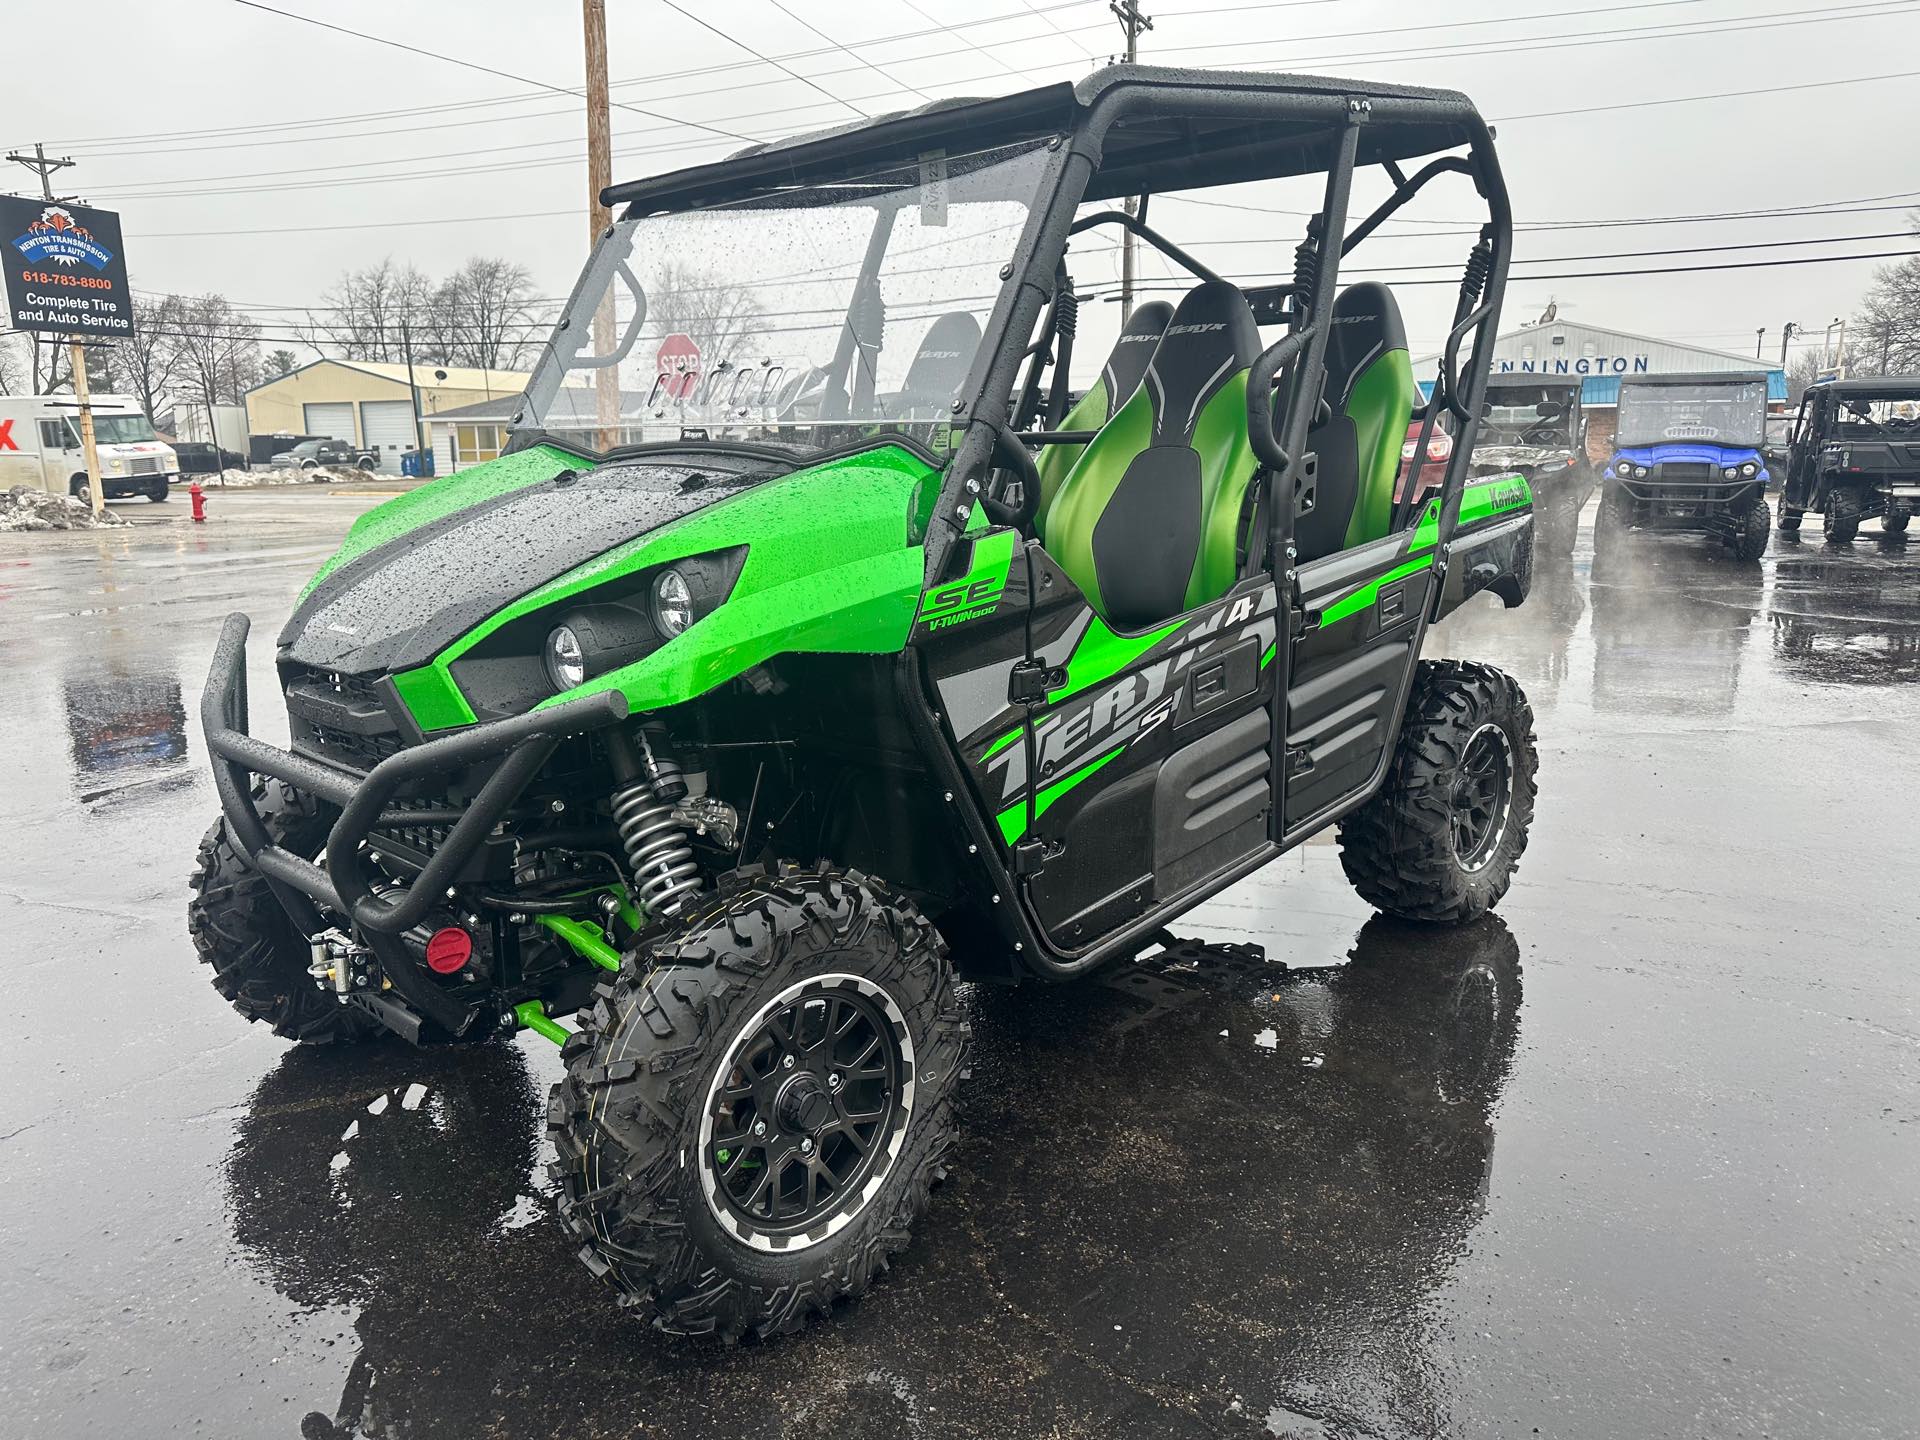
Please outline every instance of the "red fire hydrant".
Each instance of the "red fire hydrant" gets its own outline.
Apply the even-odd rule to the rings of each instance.
[[[188,492],[190,497],[191,507],[191,519],[195,522],[205,522],[205,497],[200,483],[196,480],[189,484]]]

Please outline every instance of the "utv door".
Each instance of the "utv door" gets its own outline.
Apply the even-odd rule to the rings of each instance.
[[[1036,703],[1018,741],[1010,743],[1002,765],[1016,797],[997,817],[1031,910],[1051,941],[1064,952],[1083,950],[1120,927],[1195,891],[1267,846],[1273,801],[1270,704],[1276,631],[1275,589],[1268,574],[1249,576],[1220,598],[1133,633],[1110,629],[1038,543],[1027,546],[1034,598],[1031,660],[1022,677]]]
[[[1297,620],[1288,675],[1283,829],[1289,842],[1304,835],[1372,784],[1393,745],[1434,582],[1432,542],[1422,525],[1299,566]]]

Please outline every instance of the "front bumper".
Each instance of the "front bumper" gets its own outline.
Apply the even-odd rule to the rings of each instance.
[[[472,727],[403,749],[362,775],[268,745],[247,733],[246,643],[251,621],[238,612],[226,617],[201,702],[201,721],[223,814],[238,846],[265,878],[304,936],[313,937],[340,923],[323,917],[323,909],[350,922],[378,955],[397,990],[428,1016],[456,1029],[457,1010],[424,980],[397,937],[425,919],[492,830],[562,741],[615,724],[628,714],[624,696],[612,691]],[[452,828],[410,887],[398,896],[376,894],[361,855],[372,831],[385,825],[419,823],[420,811],[388,812],[388,805],[402,787],[429,775],[450,774],[491,759],[499,762],[471,803],[449,818]],[[251,797],[253,776],[271,776],[341,808],[327,840],[324,867],[273,844]]]

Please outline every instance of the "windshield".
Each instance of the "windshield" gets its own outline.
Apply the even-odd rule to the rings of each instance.
[[[1572,394],[1564,388],[1502,385],[1489,388],[1487,406],[1476,436],[1476,446],[1515,445],[1520,444],[1543,445],[1564,441],[1571,436]],[[1550,407],[1559,413],[1541,414],[1542,405]]]
[[[1729,446],[1756,446],[1762,441],[1766,398],[1766,381],[1757,380],[1723,383],[1623,385],[1619,396],[1617,444],[1644,445],[1681,441],[1698,441]]]
[[[94,416],[95,439],[98,444],[128,444],[155,441],[156,435],[150,420],[144,415],[122,415],[101,414],[96,412]]]
[[[740,439],[819,452],[885,431],[907,433],[934,450],[945,448],[953,405],[960,395],[1046,164],[1045,146],[1028,145],[965,155],[927,154],[914,164],[692,212],[649,216],[617,223],[595,256],[529,386],[526,410],[514,428],[563,433],[588,451],[662,440]]]

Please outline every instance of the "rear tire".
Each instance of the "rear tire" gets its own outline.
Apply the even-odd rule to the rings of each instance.
[[[1433,923],[1462,924],[1490,911],[1507,890],[1527,841],[1536,793],[1537,758],[1531,709],[1517,682],[1494,667],[1452,660],[1419,661],[1399,737],[1382,789],[1338,825],[1342,866],[1361,897],[1386,914]]]
[[[1881,520],[1882,532],[1888,535],[1900,535],[1907,531],[1911,517],[1911,511],[1906,500],[1888,499]]]
[[[308,1045],[360,1039],[380,1028],[370,1016],[323,993],[308,972],[309,948],[266,883],[234,842],[224,820],[218,820],[201,840],[187,915],[189,933],[203,963],[211,966],[213,987],[247,1020],[268,1023],[276,1035]],[[272,842],[304,857],[321,850],[334,817],[331,811],[277,779],[255,785],[254,800]]]
[[[627,956],[563,1049],[567,1075],[553,1090],[547,1113],[561,1218],[579,1242],[581,1261],[668,1333],[736,1339],[793,1332],[838,1299],[862,1294],[904,1244],[954,1141],[954,1097],[968,1045],[943,939],[911,903],[858,873],[788,869],[775,876],[747,870],[725,878],[665,940]],[[865,1059],[836,1054],[841,1035],[870,1038],[883,1078],[866,1078]],[[880,1116],[854,1150],[849,1110]],[[839,1066],[847,1072],[825,1100],[816,1071],[832,1082]],[[793,1100],[788,1086],[811,1087]]]
[[[1784,498],[1780,504],[1776,522],[1778,531],[1784,535],[1797,535],[1800,531],[1804,512],[1796,509],[1790,509]]]
[[[1860,522],[1861,503],[1859,495],[1853,489],[1837,488],[1829,491],[1824,512],[1824,531],[1826,539],[1835,543],[1849,543],[1856,537]]]
[[[1742,518],[1740,526],[1729,543],[1734,558],[1743,563],[1753,563],[1759,561],[1766,551],[1771,529],[1771,513],[1767,502],[1761,498]]]

